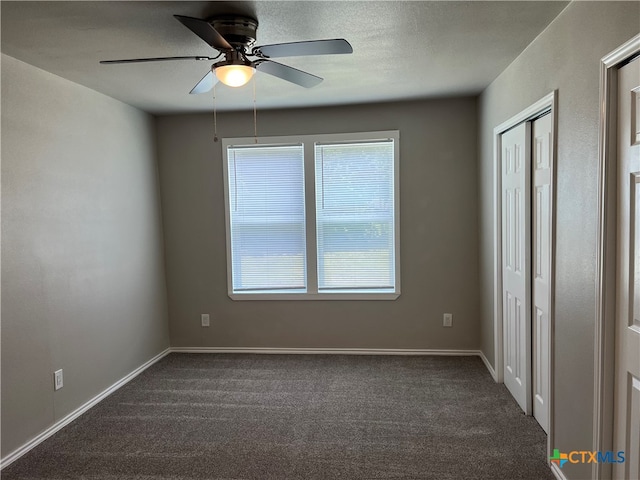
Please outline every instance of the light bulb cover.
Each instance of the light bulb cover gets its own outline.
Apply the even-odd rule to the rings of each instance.
[[[224,65],[215,67],[215,74],[219,81],[226,85],[233,87],[239,87],[245,85],[251,79],[255,72],[255,68],[248,65]]]

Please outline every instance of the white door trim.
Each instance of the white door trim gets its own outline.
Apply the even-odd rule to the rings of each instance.
[[[615,125],[617,114],[617,71],[621,66],[640,53],[640,33],[601,59],[600,68],[600,111],[599,134],[599,194],[597,238],[597,269],[595,335],[594,403],[593,434],[595,451],[610,451],[613,446],[613,410],[615,337],[616,229],[616,181],[617,167],[616,148],[617,132]],[[611,464],[593,463],[592,479],[610,478],[612,473]]]
[[[557,89],[550,93],[516,115],[494,128],[493,135],[494,168],[493,177],[494,205],[494,333],[494,362],[496,382],[500,383],[504,382],[503,367],[503,347],[502,276],[502,236],[501,221],[502,217],[501,152],[501,135],[505,132],[519,124],[534,119],[549,110],[552,117],[552,141],[553,147],[551,160],[551,198],[553,199],[551,209],[551,243],[550,247],[551,269],[551,293],[550,312],[554,312],[555,296],[555,197],[555,179],[557,124]],[[549,457],[554,436],[554,391],[553,387],[554,379],[553,359],[554,355],[554,320],[551,314],[549,328],[549,398],[549,430],[547,447]]]

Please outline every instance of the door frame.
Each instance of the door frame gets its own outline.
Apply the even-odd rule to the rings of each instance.
[[[552,149],[550,170],[551,174],[550,183],[552,204],[550,210],[551,229],[550,256],[551,267],[550,284],[551,294],[548,336],[549,354],[548,390],[549,394],[549,430],[547,442],[547,452],[550,457],[554,434],[554,360],[554,317],[553,313],[555,308],[555,219],[556,191],[555,187],[557,144],[557,101],[558,91],[554,90],[516,115],[494,128],[493,135],[494,169],[493,176],[494,204],[494,362],[494,380],[499,383],[504,383],[504,360],[502,290],[503,285],[502,272],[502,196],[501,167],[502,153],[501,134],[524,122],[531,121],[547,112],[551,115]],[[529,381],[532,381],[531,372],[529,372]],[[530,342],[533,336],[529,331]]]
[[[617,48],[601,59],[600,66],[600,111],[598,157],[599,191],[598,200],[596,298],[596,305],[594,359],[594,380],[593,451],[610,451],[613,447],[614,413],[614,386],[616,275],[617,185],[617,156],[616,152],[617,132],[617,85],[618,69],[640,54],[640,33]],[[611,478],[612,472],[611,464],[592,463],[592,478],[597,479]]]

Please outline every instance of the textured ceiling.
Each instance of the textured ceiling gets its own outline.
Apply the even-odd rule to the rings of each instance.
[[[208,70],[211,62],[186,61],[120,65],[99,65],[98,60],[145,57],[196,55],[215,56],[216,52],[173,18],[174,14],[203,18],[218,14],[241,13],[256,17],[260,23],[256,45],[341,37],[353,44],[353,55],[283,58],[278,61],[323,77],[325,82],[308,90],[262,73],[254,76],[258,108],[279,108],[362,103],[480,93],[559,13],[568,2],[517,1],[513,2],[453,1],[382,1],[341,1],[173,2],[169,1],[63,2],[1,1],[1,49],[6,54],[155,114],[211,110],[211,94],[189,95],[190,90]],[[237,88],[217,86],[217,105],[220,110],[250,109],[253,105],[253,85]]]

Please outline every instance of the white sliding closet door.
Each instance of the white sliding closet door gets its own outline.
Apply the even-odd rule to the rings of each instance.
[[[530,122],[525,122],[502,134],[501,139],[502,205],[502,272],[503,286],[502,299],[503,307],[504,383],[526,414],[532,414],[531,375],[531,271],[530,265],[531,253],[530,243],[531,233],[530,199],[531,195],[531,173],[529,136]]]
[[[532,376],[533,398],[533,415],[547,434],[549,429],[549,401],[550,381],[549,377],[550,365],[549,329],[551,313],[551,235],[552,217],[551,213],[552,199],[551,181],[552,177],[552,116],[548,114],[534,120],[532,127],[532,157],[533,181],[532,204],[532,240],[533,310],[532,314],[533,366]]]

